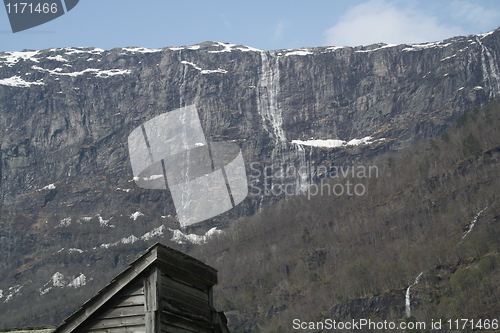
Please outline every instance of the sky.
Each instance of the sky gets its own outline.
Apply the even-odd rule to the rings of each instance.
[[[214,41],[245,45],[265,50],[290,49],[319,46],[350,46],[365,45],[382,42],[392,44],[405,44],[437,41],[456,36],[485,33],[500,28],[500,0],[282,0],[222,1],[212,0],[80,0],[78,5],[64,15],[42,25],[12,34],[6,8],[0,8],[0,51],[20,51],[27,48],[33,50],[64,47],[96,47],[104,49],[133,46],[156,48],[197,44],[206,41]]]

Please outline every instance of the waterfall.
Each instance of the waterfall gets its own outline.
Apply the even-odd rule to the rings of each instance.
[[[295,193],[297,194],[306,193],[310,186],[313,180],[312,181],[313,176],[309,167],[307,163],[306,154],[304,146],[299,144],[293,143],[294,147],[296,156],[298,157],[298,161],[297,172],[295,183]]]
[[[187,80],[187,74],[189,70],[188,65],[184,62],[182,60],[182,50],[179,50],[178,60],[182,67],[182,82],[179,87],[179,108],[187,106],[186,105],[185,95]]]
[[[490,92],[490,97],[492,98],[500,92],[500,71],[498,67],[498,62],[496,58],[484,44],[483,45],[481,41],[478,37],[476,40],[481,47],[481,59],[483,74],[484,79],[492,89]]]
[[[413,284],[408,287],[406,291],[405,300],[405,311],[406,317],[410,317],[411,315],[411,310],[410,306],[411,300],[411,294],[410,289],[419,283],[419,279],[423,274],[423,272],[421,272],[416,278]]]
[[[468,230],[462,237],[462,240],[471,232],[477,221],[480,216],[488,207],[486,207],[478,213],[476,215],[469,225]]]
[[[279,58],[276,54],[267,52],[261,52],[261,72],[259,78],[257,99],[258,112],[261,116],[264,129],[274,141],[275,145],[271,153],[271,160],[273,164],[278,160],[281,167],[293,165],[295,171],[295,179],[271,180],[271,187],[275,184],[288,185],[288,182],[293,182],[294,194],[304,193],[309,188],[311,181],[311,177],[307,162],[305,149],[302,145],[296,144],[289,144],[283,129],[283,123],[282,110],[279,103],[280,85],[280,79]],[[287,184],[282,184],[284,180]],[[289,195],[293,193],[286,193]]]
[[[280,73],[279,72],[279,58],[273,53],[265,52],[261,52],[261,71],[259,76],[259,80],[257,94],[257,104],[258,112],[261,116],[264,129],[274,141],[274,146],[271,152],[271,162],[274,168],[276,158],[280,159],[279,166],[286,165],[284,153],[287,142],[282,126],[282,120],[281,111],[279,107],[278,97],[280,89],[279,82]],[[276,183],[280,184],[284,180],[278,181],[272,177],[270,180],[270,188],[273,188]]]
[[[283,147],[287,140],[282,127],[283,121],[281,111],[279,107],[278,96],[280,88],[279,83],[280,76],[279,69],[279,57],[272,57],[265,52],[261,52],[261,58],[262,64],[259,82],[258,93],[258,111],[262,118],[264,127],[269,134],[274,137],[275,140],[278,147],[283,148]]]

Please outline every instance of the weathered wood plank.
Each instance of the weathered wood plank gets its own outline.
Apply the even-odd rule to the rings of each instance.
[[[192,287],[205,293],[206,293],[212,288],[210,285],[210,287],[205,284],[196,283],[187,279],[180,278],[175,276],[171,276],[167,274],[169,273],[165,273],[164,276],[172,280],[186,285],[190,287]]]
[[[140,282],[140,284],[136,284],[128,287],[120,291],[116,296],[121,297],[133,296],[138,295],[144,295],[144,290],[143,286],[142,281],[138,281]]]
[[[180,291],[179,290],[169,289],[170,290],[165,290],[163,294],[162,295],[162,299],[170,300],[171,299],[176,300],[180,300],[189,304],[199,307],[203,309],[211,309],[209,302],[206,300],[201,299]]]
[[[199,307],[191,303],[187,302],[183,299],[166,299],[162,298],[162,310],[164,310],[182,315],[191,315],[194,319],[194,317],[202,319],[203,317],[209,321],[211,320],[212,310],[208,306],[204,307]]]
[[[199,331],[195,331],[182,328],[171,326],[169,327],[162,327],[161,333],[196,333]]]
[[[161,292],[161,279],[160,275],[161,273],[158,267],[153,267],[150,271],[147,276],[144,280],[145,300],[146,300],[145,307],[145,323],[147,332],[156,333],[160,331],[160,319],[158,314],[160,306],[161,298],[160,294]]]
[[[190,332],[207,333],[213,333],[213,325],[209,324],[206,324],[202,322],[191,320],[187,318],[181,317],[177,315],[162,311],[161,317],[161,321],[162,331],[164,326],[165,330],[177,328],[186,330]]]
[[[146,331],[145,326],[129,326],[127,327],[113,328],[103,329],[83,330],[74,333],[146,333]]]
[[[93,323],[87,326],[88,329],[103,329],[123,327],[130,326],[140,326],[145,324],[145,318],[143,314],[138,316],[133,316],[113,318],[104,318],[97,320]]]
[[[145,303],[145,299],[144,295],[134,295],[136,296],[118,297],[117,297],[110,302],[106,305],[109,309],[110,307],[115,308],[126,306],[137,305],[144,305]]]
[[[144,315],[145,313],[144,305],[142,304],[138,304],[140,305],[130,305],[113,308],[106,309],[97,317],[102,318],[113,318],[129,316],[140,315]]]
[[[171,290],[178,291],[191,295],[207,302],[209,302],[209,297],[208,290],[204,291],[199,289],[194,286],[177,281],[166,276],[162,274],[161,282],[165,287],[164,293],[170,292]]]

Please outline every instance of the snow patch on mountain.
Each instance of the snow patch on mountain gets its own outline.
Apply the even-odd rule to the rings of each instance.
[[[123,238],[121,241],[121,243],[126,244],[132,244],[139,240],[140,240],[140,239],[133,235],[130,236],[126,238]]]
[[[354,52],[361,53],[365,53],[377,51],[382,49],[389,48],[397,46],[397,44],[386,44],[382,46],[377,48],[365,50],[358,50]]]
[[[217,230],[217,227],[214,227],[209,230],[203,235],[191,234],[184,234],[181,230],[177,229],[169,229],[173,234],[171,240],[179,244],[183,244],[190,243],[199,245],[207,242],[211,238],[215,235],[221,234],[224,232],[221,230]]]
[[[306,49],[301,49],[299,50],[295,50],[291,52],[285,54],[285,56],[302,56],[311,55],[314,53]]]
[[[143,240],[149,240],[153,238],[153,237],[157,237],[163,235],[164,231],[165,231],[165,227],[163,225],[149,232],[144,234],[141,238]]]
[[[8,303],[13,297],[19,295],[20,291],[23,287],[22,285],[15,285],[17,286],[10,287],[8,290],[9,293],[7,295],[5,301],[4,299],[4,303]]]
[[[165,226],[159,226],[161,227],[156,228],[151,231],[146,233],[140,237],[137,237],[134,235],[124,238],[116,242],[112,243],[101,244],[99,248],[103,248],[108,249],[108,248],[116,246],[120,244],[132,244],[140,240],[147,241],[155,237],[157,237],[162,236],[165,230]],[[94,250],[98,248],[96,247],[95,246]]]
[[[181,61],[182,64],[190,65],[191,66],[197,70],[199,70],[201,74],[206,74],[217,73],[226,74],[227,72],[226,70],[219,68],[215,70],[202,69],[202,68],[195,64],[191,62],[185,61]]]
[[[94,68],[89,68],[82,71],[74,72],[63,72],[62,73],[63,69],[59,68],[52,70],[46,69],[39,66],[33,65],[32,69],[48,73],[51,75],[76,77],[87,74],[96,75],[94,76],[103,78],[118,75],[124,75],[129,74],[133,71],[130,70],[118,69],[103,70]]]
[[[232,52],[233,50],[237,50],[245,52],[248,51],[260,51],[260,50],[253,48],[252,48],[245,46],[239,46],[235,44],[225,43],[217,42],[218,45],[223,47],[223,49],[221,50],[207,51],[210,53],[217,53]]]
[[[0,85],[10,86],[15,87],[29,87],[35,85],[45,85],[45,83],[39,81],[33,82],[26,81],[24,80],[19,76],[13,76],[13,77],[2,79],[0,79]]]
[[[134,221],[137,220],[138,217],[143,216],[144,216],[144,214],[138,211],[136,211],[136,212],[130,215],[130,218],[134,220]]]
[[[163,50],[159,49],[152,49],[141,47],[125,47],[127,48],[122,48],[122,50],[133,53],[153,53],[160,52]]]
[[[56,188],[55,184],[50,184],[46,186],[43,187],[43,188],[36,190],[38,191],[49,190],[56,189]]]
[[[198,50],[200,47],[199,43],[194,45],[181,47],[168,47],[169,50],[175,51],[188,49],[191,50]]]
[[[340,140],[336,139],[323,140],[319,139],[312,139],[304,141],[300,140],[292,140],[292,143],[299,145],[302,145],[315,147],[330,148],[344,147],[349,146],[368,145],[378,141],[385,140],[385,138],[374,140],[372,136],[368,136],[361,139],[353,139],[349,141]]]
[[[452,44],[450,43],[445,43],[441,41],[437,42],[432,42],[428,43],[416,44],[411,45],[408,47],[403,49],[402,51],[420,51],[424,49],[433,48],[437,47],[440,48],[444,48]]]
[[[486,33],[480,34],[476,35],[481,39],[482,39],[494,33],[496,31],[494,30]]]
[[[40,60],[34,57],[40,53],[40,51],[22,51],[20,52],[5,52],[4,55],[0,55],[0,61],[3,60],[3,61],[7,66],[12,67],[18,62],[22,60],[27,60],[35,62],[39,61]]]
[[[85,275],[81,273],[81,274],[71,281],[67,286],[68,287],[78,288],[82,286],[86,285],[86,277]]]
[[[69,61],[60,55],[55,55],[57,56],[52,56],[46,57],[46,59],[51,60],[59,61],[60,62],[67,62]]]
[[[86,48],[70,47],[66,47],[68,48],[58,49],[50,49],[53,51],[58,51],[62,50],[66,52],[64,53],[68,55],[85,53],[95,54],[99,54],[103,52],[104,52],[104,50],[99,48]]]
[[[85,275],[81,273],[75,278],[66,278],[61,272],[56,272],[50,279],[43,287],[38,289],[41,297],[46,294],[55,288],[60,288],[69,287],[78,288],[84,286],[88,281]],[[67,280],[71,280],[68,283]]]
[[[64,219],[60,220],[60,223],[57,227],[56,225],[56,229],[58,227],[69,227],[67,226],[71,225],[72,219],[68,217],[66,218],[62,218]]]
[[[112,218],[111,216],[111,218],[107,220],[103,219],[101,215],[99,214],[97,214],[96,217],[98,217],[98,221],[99,221],[101,227],[109,227],[113,228],[115,227],[114,225],[110,225],[109,222]]]

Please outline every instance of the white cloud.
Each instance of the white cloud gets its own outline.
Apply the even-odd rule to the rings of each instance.
[[[451,13],[455,18],[460,20],[464,20],[473,25],[477,28],[483,30],[482,33],[495,28],[498,26],[498,22],[500,22],[500,11],[490,8],[486,9],[479,4],[467,1],[460,0],[456,0],[451,3]]]
[[[440,40],[462,34],[461,29],[456,27],[449,27],[439,24],[436,18],[408,8],[399,8],[385,0],[371,0],[352,8],[347,13],[343,15],[338,23],[325,32],[327,45],[347,46],[365,45],[382,42],[393,44],[403,44],[427,42]]]

